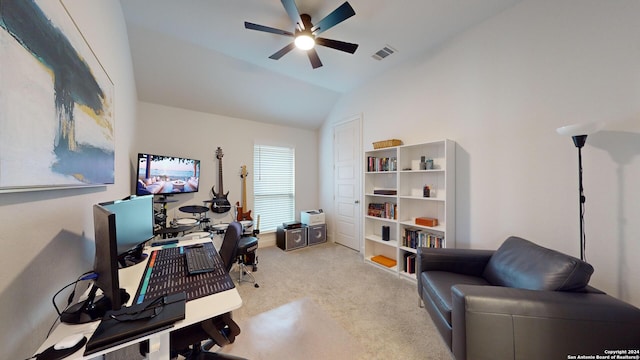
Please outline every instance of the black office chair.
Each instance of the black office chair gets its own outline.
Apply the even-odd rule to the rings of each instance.
[[[228,225],[219,253],[225,266],[226,273],[230,271],[235,261],[237,254],[239,244],[243,233],[242,226],[239,222],[235,221]]]
[[[215,345],[222,347],[235,341],[235,337],[240,333],[240,328],[233,320],[230,312],[229,312],[190,326],[171,332],[170,337],[170,344],[172,358],[179,354],[190,360],[226,359],[247,360],[242,358],[225,354],[212,353],[207,351]],[[219,253],[225,265],[226,270],[228,273],[236,259],[238,246],[242,233],[242,225],[238,222],[231,222],[227,228]]]

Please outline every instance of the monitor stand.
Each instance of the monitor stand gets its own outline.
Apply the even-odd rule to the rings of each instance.
[[[96,293],[98,289],[97,285],[93,285],[88,295],[87,299],[72,306],[65,310],[60,316],[61,322],[69,324],[82,324],[102,319],[105,316],[106,312],[112,309],[112,302],[107,297],[103,296],[99,297],[96,301]],[[122,304],[126,304],[130,297],[130,296],[124,289],[120,288],[120,298]]]
[[[174,195],[162,195],[157,198],[154,197],[154,203],[160,203],[164,204],[173,202],[177,202],[179,200],[171,199],[168,198]]]
[[[140,244],[134,249],[118,257],[118,261],[120,268],[124,268],[135,265],[143,261],[147,258],[147,254],[143,253],[143,244]]]
[[[73,305],[61,313],[60,318],[61,322],[69,324],[80,324],[90,322],[101,319],[105,315],[106,311],[111,309],[111,301],[107,298],[103,296],[96,300],[96,293],[98,289],[97,285],[93,285],[86,300]]]

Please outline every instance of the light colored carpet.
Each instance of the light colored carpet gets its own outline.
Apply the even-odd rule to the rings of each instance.
[[[449,360],[453,358],[435,328],[426,310],[418,306],[418,296],[415,282],[400,278],[396,275],[365,263],[359,253],[340,245],[327,243],[287,252],[275,247],[258,248],[258,270],[254,275],[260,287],[256,289],[250,282],[237,283],[238,273],[237,268],[232,269],[231,275],[243,300],[243,306],[233,312],[234,319],[240,324],[243,332],[236,339],[235,347],[243,343],[252,341],[251,330],[244,328],[249,324],[259,322],[262,315],[266,317],[278,313],[278,308],[299,301],[310,301],[327,323],[315,331],[313,326],[300,329],[311,341],[317,340],[316,344],[305,346],[332,347],[332,343],[327,343],[322,331],[328,323],[336,331],[347,333],[349,343],[343,353],[325,359],[420,359]],[[274,343],[284,341],[295,354],[298,343],[275,331],[269,335],[273,337]],[[109,355],[106,359],[136,359],[123,350],[122,354]],[[261,357],[265,359],[284,359],[276,357]],[[291,358],[307,360],[307,356]]]
[[[363,352],[359,354],[346,354],[337,358],[362,359],[453,359],[434,326],[426,310],[418,306],[418,296],[415,282],[400,278],[396,275],[365,263],[359,253],[340,245],[327,243],[287,252],[276,247],[258,248],[258,270],[254,275],[260,287],[255,289],[252,284],[244,282],[236,285],[243,300],[243,306],[234,312],[234,319],[242,321],[296,300],[307,297],[321,308],[361,346]],[[237,281],[238,273],[235,267],[230,274]],[[329,347],[331,343],[319,344]],[[297,345],[291,341],[292,348]]]

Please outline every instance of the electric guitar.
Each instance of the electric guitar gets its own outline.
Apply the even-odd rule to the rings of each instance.
[[[218,192],[215,191],[215,184],[211,189],[213,197],[210,208],[212,212],[219,213],[225,213],[231,210],[231,205],[227,198],[229,192],[224,193],[223,186],[223,175],[222,160],[223,154],[222,150],[219,146],[216,151],[216,157],[219,161],[219,183],[220,191]]]
[[[241,167],[241,172],[240,176],[242,179],[242,206],[236,201],[237,211],[237,221],[241,221],[245,220],[252,221],[251,214],[251,210],[244,212],[243,211],[247,209],[246,200],[246,178],[248,174],[246,168],[246,164]]]

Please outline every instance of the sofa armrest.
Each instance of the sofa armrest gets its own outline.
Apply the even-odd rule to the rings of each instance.
[[[420,274],[425,271],[443,271],[481,277],[485,267],[494,251],[490,250],[459,249],[447,248],[433,248],[417,247],[416,264],[417,286],[418,294],[422,294],[422,283],[420,280]]]
[[[427,248],[421,247],[417,249],[417,265],[416,272],[420,273],[424,271],[444,271],[476,276],[482,276],[485,267],[494,251],[490,250],[459,249],[445,248]]]
[[[493,286],[457,285],[452,288],[453,305],[452,318],[452,350],[456,358],[493,359],[522,359],[561,358],[566,359],[568,355],[605,355],[605,350],[624,349],[637,349],[640,344],[640,309],[603,293],[578,292],[540,291]]]

